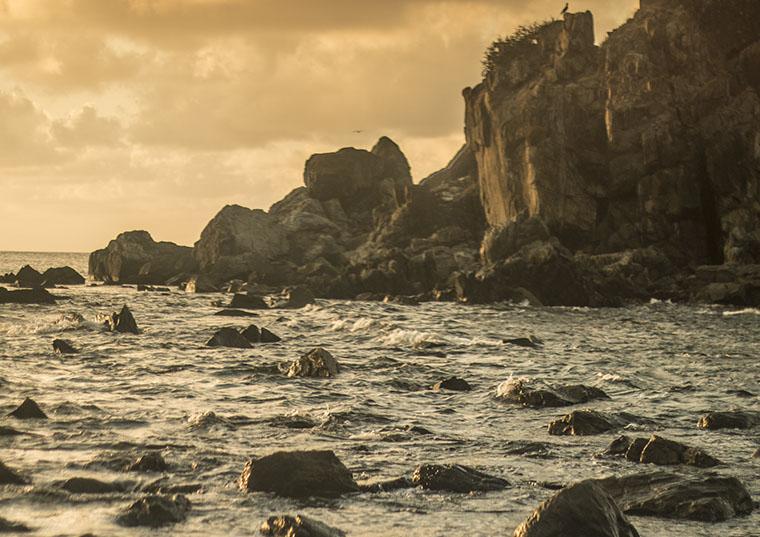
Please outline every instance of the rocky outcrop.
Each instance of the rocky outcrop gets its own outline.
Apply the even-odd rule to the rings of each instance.
[[[8,290],[0,286],[0,304],[56,304],[56,297],[50,293],[45,289],[38,287],[31,289]]]
[[[291,516],[287,515],[269,517],[262,525],[260,529],[261,534],[270,537],[345,537],[346,533],[341,530],[302,515]]]
[[[44,281],[43,275],[35,269],[29,265],[26,265],[20,269],[16,276],[16,282],[19,287],[32,288],[41,287]]]
[[[85,278],[72,268],[67,266],[66,267],[50,268],[43,273],[42,274],[43,286],[58,285],[83,285],[85,282]]]
[[[652,464],[665,466],[670,465],[686,465],[704,468],[711,468],[721,463],[701,449],[685,445],[653,434],[649,439],[643,438],[631,439],[625,436],[621,436],[612,442],[605,452],[606,455],[623,455],[627,460],[644,464]]]
[[[191,508],[191,502],[180,493],[173,496],[149,495],[136,501],[127,508],[116,518],[117,524],[127,527],[143,527],[158,528],[178,523],[184,521]]]
[[[299,377],[330,378],[336,376],[340,369],[337,361],[330,352],[320,347],[312,349],[291,364],[287,371],[288,377]]]
[[[727,428],[730,429],[750,429],[754,427],[760,426],[760,412],[754,411],[736,411],[711,412],[699,418],[698,427],[702,429],[714,430]]]
[[[109,283],[132,284],[164,284],[174,277],[193,274],[196,264],[193,258],[192,249],[167,242],[155,242],[147,231],[131,231],[120,234],[103,249],[90,254],[88,272],[92,278]]]
[[[594,435],[622,428],[633,423],[643,423],[647,421],[625,412],[615,413],[605,413],[588,410],[578,410],[570,413],[558,419],[551,422],[548,426],[548,431],[550,435],[560,436],[564,435],[581,436]]]
[[[415,469],[411,478],[411,484],[429,490],[445,491],[461,493],[482,492],[501,490],[509,486],[508,482],[504,479],[487,474],[466,466],[451,464],[442,465],[434,464],[423,464]]]
[[[47,416],[37,403],[32,398],[26,398],[17,408],[8,414],[8,416],[21,420],[38,419],[47,419]]]
[[[118,313],[115,312],[105,318],[104,325],[109,331],[113,332],[139,334],[139,329],[135,319],[131,311],[126,304]]]
[[[216,331],[212,337],[206,342],[206,346],[211,347],[224,347],[231,348],[248,349],[252,347],[251,342],[242,334],[236,329],[231,327],[226,327]]]
[[[582,385],[571,385],[551,387],[535,387],[522,380],[513,380],[503,383],[498,387],[497,396],[500,400],[531,408],[558,407],[570,406],[596,400],[605,400],[610,398],[604,391],[598,388]]]

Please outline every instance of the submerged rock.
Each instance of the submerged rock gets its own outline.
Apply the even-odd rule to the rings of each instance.
[[[75,494],[103,494],[124,492],[128,489],[125,484],[116,482],[110,483],[105,482],[92,478],[74,477],[60,483],[57,485],[62,489]]]
[[[112,332],[139,334],[139,330],[136,322],[130,310],[127,305],[124,305],[119,313],[113,313],[105,320],[105,326]]]
[[[452,464],[441,465],[431,464],[423,464],[415,469],[410,481],[415,485],[429,490],[446,491],[462,493],[491,491],[504,489],[510,485],[506,480],[493,476],[465,466]]]
[[[133,503],[121,514],[117,517],[116,522],[124,527],[150,527],[154,528],[166,526],[184,521],[191,508],[191,503],[185,496],[178,494],[173,496],[149,495]]]
[[[4,288],[0,287],[0,304],[56,304],[56,298],[46,290],[42,288],[12,290],[10,291]]]
[[[725,412],[711,412],[701,417],[698,423],[698,427],[702,429],[716,430],[725,428],[738,429],[749,429],[760,425],[760,412],[740,411],[727,411]]]
[[[59,354],[75,354],[79,352],[67,341],[60,339],[55,339],[52,344],[54,351]]]
[[[269,305],[264,300],[261,296],[241,293],[235,293],[229,306],[231,308],[236,308],[260,310],[270,309]]]
[[[473,389],[470,385],[466,380],[456,377],[451,377],[437,383],[433,386],[433,390],[438,391],[444,390],[457,391],[470,391]]]
[[[526,381],[518,380],[505,382],[499,386],[497,393],[498,399],[532,408],[561,407],[584,403],[594,400],[600,400],[611,399],[605,392],[598,388],[582,385],[571,385],[548,388],[533,388]]]
[[[218,330],[206,343],[206,346],[211,347],[223,347],[247,349],[252,347],[250,342],[234,328],[226,327]]]
[[[27,484],[29,481],[13,470],[0,461],[0,485],[20,485]]]
[[[354,480],[351,473],[338,458],[333,451],[292,451],[288,452],[278,452],[247,462],[240,478],[240,485],[243,490],[250,492],[258,491],[275,493],[280,496],[299,498],[312,497],[337,497],[343,494],[359,491],[359,487]]]
[[[736,516],[747,515],[753,511],[753,500],[744,485],[737,478],[716,476],[698,477],[690,477],[660,472],[641,474],[635,474],[623,477],[612,477],[595,481],[611,495],[626,514],[636,516],[649,516],[710,522],[721,522]]]
[[[543,348],[543,342],[539,339],[533,336],[527,338],[523,338],[505,339],[502,342],[505,344],[522,347],[537,349]]]
[[[346,533],[341,530],[301,515],[292,516],[286,515],[269,517],[262,525],[260,529],[261,534],[270,537],[345,537]]]
[[[32,531],[30,528],[23,524],[10,521],[1,517],[0,518],[0,533],[28,533]]]
[[[700,449],[692,447],[654,435],[648,439],[638,438],[632,440],[626,436],[622,436],[612,442],[604,453],[608,455],[625,455],[626,459],[631,461],[645,464],[666,465],[686,465],[707,468],[721,464],[719,461]]]
[[[267,329],[262,327],[260,330],[256,325],[251,325],[245,329],[240,334],[251,343],[273,343],[281,341],[282,339]]]
[[[48,419],[47,415],[42,410],[36,402],[30,398],[26,398],[18,408],[8,414],[8,415],[21,420],[34,419]]]
[[[251,312],[235,309],[225,309],[213,314],[217,316],[238,317],[258,317],[258,313]]]
[[[339,365],[335,358],[326,350],[321,348],[314,348],[291,364],[287,372],[288,377],[309,377],[328,378],[336,376],[339,371]]]
[[[0,426],[0,438],[5,437],[17,436],[25,434],[11,427],[4,426]]]
[[[564,416],[552,422],[548,426],[548,432],[552,435],[574,435],[579,436],[600,434],[609,431],[622,428],[631,423],[642,423],[642,419],[627,413],[620,413],[614,414],[604,413],[588,410],[578,410]]]
[[[150,452],[141,456],[136,460],[127,466],[124,470],[131,472],[142,472],[146,473],[151,472],[163,472],[168,470],[168,465],[162,455],[157,452]]]
[[[54,285],[83,285],[85,282],[85,278],[72,268],[67,266],[65,267],[49,268],[42,274],[43,286]]]
[[[404,476],[395,479],[379,480],[363,482],[359,484],[360,490],[363,492],[373,493],[386,492],[403,489],[414,488],[415,485],[410,478]]]
[[[639,537],[639,533],[626,517],[609,494],[601,487],[591,481],[584,481],[565,488],[541,504],[514,532],[513,537]]]
[[[281,299],[274,304],[273,308],[288,309],[300,309],[315,303],[315,298],[313,292],[308,287],[302,286],[296,286],[285,290]]]

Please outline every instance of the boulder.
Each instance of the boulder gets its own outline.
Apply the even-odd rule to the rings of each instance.
[[[250,341],[234,328],[227,327],[220,329],[206,342],[206,346],[211,347],[223,347],[247,349],[252,347]]]
[[[17,278],[15,274],[8,272],[10,273],[0,274],[0,284],[12,284],[16,283]]]
[[[0,287],[0,304],[56,304],[56,297],[51,294],[45,289],[39,287],[31,289],[23,289],[8,291],[7,289]]]
[[[252,324],[240,332],[240,333],[248,342],[253,343],[259,343],[261,340],[261,334],[260,330],[257,326]]]
[[[625,514],[635,516],[648,516],[709,522],[721,522],[736,516],[748,515],[753,509],[753,501],[747,490],[739,480],[733,477],[707,476],[684,476],[660,472],[637,474],[620,477],[611,477],[594,481],[609,493]]]
[[[158,528],[178,523],[184,521],[191,508],[191,503],[186,497],[180,494],[171,496],[155,495],[149,495],[135,502],[128,507],[117,517],[116,522],[120,525],[127,527],[145,527]]]
[[[473,389],[470,385],[466,380],[456,377],[451,377],[436,383],[433,387],[434,391],[448,390],[453,391],[470,391]]]
[[[125,467],[125,470],[129,472],[149,473],[156,472],[164,472],[168,470],[169,466],[161,454],[157,452],[150,452],[141,456],[136,460]]]
[[[482,492],[501,490],[510,485],[506,480],[487,474],[466,466],[451,464],[442,465],[432,464],[423,464],[414,470],[411,480],[412,484],[428,490],[445,491],[461,493]]]
[[[60,354],[75,354],[79,352],[67,341],[60,339],[55,339],[52,344],[55,353]]]
[[[4,426],[0,426],[0,438],[6,437],[19,436],[25,434],[11,427]]]
[[[295,286],[283,291],[282,298],[274,303],[273,307],[283,309],[300,309],[315,302],[315,297],[311,290],[305,286]]]
[[[204,275],[193,275],[187,281],[184,289],[186,293],[217,293],[219,290],[210,279]]]
[[[59,483],[58,486],[65,491],[75,494],[104,494],[125,492],[127,489],[127,485],[118,482],[108,483],[96,479],[79,477],[75,477]]]
[[[245,466],[240,478],[240,485],[243,490],[249,492],[259,491],[275,493],[280,496],[296,498],[317,497],[336,497],[360,490],[350,472],[332,451],[292,451],[288,452],[278,452],[259,458],[250,460]]]
[[[583,481],[565,488],[541,504],[514,532],[513,537],[639,537],[639,533],[626,517],[610,495],[601,487],[592,481]]]
[[[263,524],[260,529],[261,534],[270,537],[345,537],[346,533],[341,530],[301,515],[291,516],[285,515],[269,517]]]
[[[10,468],[0,461],[0,485],[21,485],[29,483],[29,480],[23,477],[15,471]]]
[[[66,267],[52,268],[47,269],[42,275],[42,280],[45,286],[52,285],[83,285],[85,282],[85,278],[72,268],[67,266]]]
[[[236,317],[258,317],[258,313],[251,312],[235,309],[225,309],[217,312],[213,315],[219,316]]]
[[[35,419],[47,419],[47,415],[42,410],[36,402],[30,398],[26,398],[21,405],[7,415],[22,420]]]
[[[622,428],[631,423],[642,423],[642,419],[624,412],[614,414],[598,412],[590,410],[576,410],[552,422],[548,426],[548,431],[550,435],[574,435],[579,436],[594,435]]]
[[[339,371],[339,365],[335,358],[326,350],[320,347],[311,350],[292,363],[287,372],[288,377],[309,377],[328,378],[336,376]]]
[[[27,533],[32,532],[32,529],[23,524],[10,521],[4,518],[0,517],[0,533]]]
[[[253,309],[257,310],[262,309],[269,309],[269,305],[265,302],[263,298],[257,295],[239,293],[235,293],[229,307],[232,308]]]
[[[531,408],[558,407],[569,406],[588,402],[594,400],[607,400],[611,398],[601,389],[583,385],[571,385],[542,388],[532,387],[525,380],[511,380],[499,385],[497,392],[497,399]]]
[[[260,343],[275,343],[281,341],[281,338],[265,328],[263,326],[260,330]]]
[[[136,322],[130,310],[127,305],[124,305],[119,313],[115,313],[115,312],[105,319],[105,326],[112,332],[139,334],[139,330]]]
[[[700,418],[697,426],[701,429],[715,430],[725,428],[736,429],[749,429],[760,425],[760,412],[746,411],[727,411],[723,412],[712,412],[705,415]]]
[[[646,464],[665,465],[685,465],[708,468],[722,463],[700,449],[691,447],[653,434],[650,438],[638,438],[632,439],[622,436],[614,440],[605,451],[606,456],[624,455],[627,460]]]
[[[18,272],[16,276],[16,282],[19,287],[30,288],[34,288],[41,287],[44,281],[43,275],[29,265],[24,265]]]

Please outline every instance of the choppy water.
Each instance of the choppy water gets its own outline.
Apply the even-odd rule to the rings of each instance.
[[[304,513],[358,535],[484,536],[507,535],[551,492],[534,482],[561,482],[648,470],[625,461],[594,458],[617,434],[588,437],[550,437],[545,425],[566,409],[527,410],[501,403],[494,397],[499,384],[514,376],[559,383],[585,383],[602,387],[613,399],[587,406],[602,410],[624,410],[654,419],[658,425],[642,429],[698,446],[727,463],[716,471],[741,478],[757,501],[760,496],[760,461],[750,458],[760,443],[760,431],[699,431],[695,425],[702,412],[735,408],[760,410],[760,313],[657,303],[621,309],[571,309],[510,306],[472,307],[432,303],[417,307],[326,300],[302,310],[263,312],[258,319],[215,318],[217,296],[142,293],[130,288],[74,287],[55,291],[68,299],[55,306],[0,306],[0,412],[3,416],[28,395],[38,401],[52,419],[39,422],[0,418],[1,423],[33,434],[0,441],[0,460],[32,477],[32,487],[0,487],[0,516],[33,526],[37,535],[176,535],[231,536],[256,534],[260,522],[272,513]],[[410,490],[348,496],[336,501],[304,502],[239,492],[236,480],[248,456],[295,448],[333,449],[359,480],[398,477],[424,462],[458,462],[507,478],[514,486],[502,492],[465,495]],[[194,507],[187,522],[164,530],[125,529],[113,524],[116,513],[140,494],[89,497],[50,492],[54,481],[74,476],[143,481],[160,477],[114,472],[91,462],[136,453],[159,447],[172,468],[169,477],[173,484],[202,484],[202,492],[189,495]],[[760,536],[760,511],[715,525],[631,517],[642,536]],[[287,379],[276,368],[316,345],[330,349],[345,369],[333,380]],[[245,350],[205,348],[204,341],[221,326],[245,326],[251,322],[265,326],[284,338],[282,343]],[[106,334],[95,321],[97,315],[115,310],[128,303],[144,333],[138,336]],[[462,376],[475,387],[470,393],[435,393],[425,388],[450,375]],[[519,441],[546,442],[549,454],[538,459],[508,453]],[[541,336],[546,348],[535,350],[503,346],[502,337]],[[39,269],[66,263],[82,270],[86,256],[49,256],[34,260]],[[50,342],[58,336],[69,340],[83,352],[72,356],[53,355]],[[0,272],[15,270],[29,260],[0,256]],[[281,424],[294,416],[314,422],[312,429],[290,429]],[[432,437],[407,431],[409,424],[432,430]],[[74,312],[85,317],[84,323],[61,317]],[[742,397],[728,392],[741,388],[754,396]]]

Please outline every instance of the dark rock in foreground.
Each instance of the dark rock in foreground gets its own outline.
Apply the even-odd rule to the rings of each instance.
[[[721,522],[736,516],[748,515],[753,509],[753,500],[744,485],[737,478],[716,476],[700,477],[688,477],[660,472],[642,474],[636,474],[623,477],[612,477],[595,481],[611,495],[627,515],[682,519],[709,522]]]
[[[27,484],[29,481],[13,470],[0,461],[0,485],[20,485]]]
[[[104,323],[107,328],[112,332],[139,334],[139,330],[136,322],[129,308],[125,304],[119,313],[114,313],[109,316]]]
[[[445,465],[425,464],[416,468],[411,479],[412,484],[428,490],[447,491],[461,493],[494,491],[504,489],[510,485],[506,480],[493,476],[465,466],[450,464]]]
[[[30,398],[26,398],[21,405],[8,415],[20,420],[35,419],[47,419],[47,415],[42,410],[36,402]]]
[[[30,528],[20,523],[16,523],[0,517],[0,533],[28,533],[32,531]]]
[[[760,425],[760,412],[740,411],[728,411],[726,412],[713,412],[701,417],[698,423],[698,427],[702,429],[714,430],[726,428],[735,429],[749,429]]]
[[[497,397],[502,400],[532,408],[557,407],[569,406],[588,402],[594,400],[602,400],[611,399],[605,392],[598,388],[582,385],[571,385],[546,388],[531,387],[526,381],[520,380],[506,382],[499,387]]]
[[[79,352],[67,341],[60,339],[55,339],[52,344],[55,353],[62,354],[75,354]]]
[[[594,435],[622,428],[631,423],[640,423],[647,420],[645,420],[624,412],[614,414],[598,412],[589,410],[578,410],[552,422],[548,426],[548,432],[552,435],[573,435],[577,436]]]
[[[339,371],[339,366],[337,360],[326,350],[320,347],[311,350],[292,363],[287,372],[288,377],[309,377],[328,378],[336,376]]]
[[[624,455],[627,460],[644,464],[667,465],[686,465],[704,468],[708,468],[721,464],[719,461],[700,449],[692,447],[654,435],[648,439],[638,438],[632,440],[626,436],[622,436],[612,442],[605,453],[609,455]]]
[[[250,342],[239,332],[235,329],[230,327],[226,327],[218,330],[206,343],[206,346],[211,347],[222,347],[248,349],[252,347]]]
[[[163,472],[168,470],[168,465],[160,453],[156,452],[150,452],[141,456],[135,461],[127,466],[124,470],[131,472]]]
[[[614,500],[603,488],[591,481],[583,481],[563,489],[555,495],[542,503],[514,532],[512,537],[639,537],[637,530],[627,519]]]
[[[50,268],[45,271],[42,276],[43,285],[83,285],[85,282],[85,278],[72,268],[67,266],[66,267]]]
[[[245,466],[240,478],[240,485],[243,490],[250,492],[258,491],[275,493],[280,496],[298,498],[313,497],[337,497],[344,494],[358,491],[359,489],[350,472],[337,457],[333,451],[292,451],[290,452],[278,452],[256,459],[250,460]]]
[[[437,383],[433,386],[433,390],[438,391],[444,390],[457,391],[471,391],[472,389],[471,385],[465,380],[457,377],[451,377]]]
[[[0,287],[0,304],[55,304],[56,298],[46,290],[42,288],[12,290],[10,291],[4,288]]]
[[[306,517],[302,515],[290,516],[288,515],[272,516],[263,523],[260,529],[261,534],[270,537],[345,537],[346,533],[339,529],[331,527],[318,521]]]
[[[191,508],[191,503],[185,496],[179,494],[172,496],[149,495],[133,503],[123,513],[117,517],[116,522],[124,527],[147,527],[156,528],[178,523],[184,521]]]

